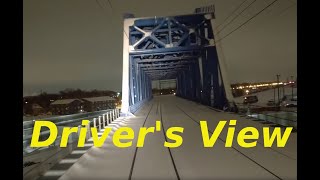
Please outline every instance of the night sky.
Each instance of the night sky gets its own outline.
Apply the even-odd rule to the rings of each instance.
[[[112,9],[107,0],[98,0],[100,7],[96,0],[23,0],[23,75],[24,95],[37,95],[41,90],[51,93],[57,92],[66,88],[80,88],[86,90],[95,89],[121,91],[122,77],[122,48],[123,36],[122,14],[127,13],[133,13],[136,17],[147,16],[163,16],[193,13],[195,8],[215,3],[216,9],[216,24],[227,24],[235,15],[224,22],[225,18],[244,0],[163,0],[159,1],[149,0],[110,0]],[[276,74],[281,74],[281,79],[285,80],[292,75],[296,78],[297,70],[297,9],[296,0],[280,0],[244,26],[221,41],[231,83],[240,82],[251,82],[276,80]],[[224,36],[269,4],[274,0],[258,0],[241,15],[220,32],[220,37]],[[247,0],[236,13],[237,14],[254,0]]]

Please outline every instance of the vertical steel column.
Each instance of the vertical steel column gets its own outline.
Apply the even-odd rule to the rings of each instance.
[[[142,71],[139,66],[139,64],[137,68],[138,72],[138,78],[137,76],[138,80],[139,84],[138,82],[139,91],[138,96],[139,94],[138,98],[139,96],[139,101],[143,100],[142,99]]]
[[[195,64],[194,62],[194,70],[195,86],[195,95],[194,100],[198,102],[201,102],[202,85],[201,80],[201,73],[202,73],[200,69],[199,58],[198,60]],[[202,66],[202,62],[201,65]],[[200,68],[202,69],[202,67]]]
[[[225,63],[225,58],[220,43],[216,44],[215,41],[211,41],[210,42],[211,45],[215,45],[217,54],[217,58],[221,75],[225,95],[228,102],[228,106],[233,106],[234,100],[231,89],[231,87],[227,71],[227,67]],[[210,20],[211,28],[214,38],[214,40],[217,38],[219,38],[219,35],[213,31],[213,26],[214,28],[215,24],[214,18],[212,14],[209,14],[205,15],[206,19]]]
[[[124,113],[128,113],[129,111],[129,90],[130,92],[129,83],[129,72],[130,68],[129,57],[129,36],[128,38],[129,32],[129,26],[133,25],[133,20],[129,19],[124,19],[123,36],[123,67],[122,74],[123,72],[122,79],[122,104],[121,111]]]
[[[136,79],[135,78],[135,64],[133,58],[130,58],[130,88],[131,102],[130,106],[135,104],[136,100],[135,102],[135,93],[136,95],[135,88],[136,90],[135,83]]]
[[[140,95],[139,92],[140,94],[139,82],[140,84],[139,79],[139,65],[135,62],[137,61],[133,60],[134,62],[135,78],[135,84],[134,84],[135,86],[134,91],[135,89],[135,94],[134,98],[135,96],[134,100],[135,98],[135,103],[138,102],[139,102]]]
[[[203,84],[203,67],[202,58],[200,55],[198,58],[199,76],[200,74],[200,91],[199,89],[200,93],[200,97],[197,99],[200,100],[200,102],[202,102],[202,98]]]
[[[145,72],[143,77],[144,77],[143,83],[144,89],[144,99],[148,98],[147,97],[147,76]]]
[[[209,70],[212,68],[212,64],[209,63],[208,52],[206,49],[202,49],[201,52],[202,66],[203,84],[201,96],[202,98],[202,103],[206,105],[210,105],[211,103],[210,104],[211,83],[211,75]]]
[[[182,74],[181,76],[182,73],[178,73],[176,80],[177,78],[177,96],[181,96],[182,94],[182,86],[181,81],[182,83],[182,76],[181,78]]]
[[[144,100],[144,92],[145,94],[144,89],[144,85],[145,87],[144,82],[144,74],[145,74],[143,70],[141,70],[140,74],[141,78],[140,76],[141,85],[140,83],[141,93],[141,99],[139,100]]]

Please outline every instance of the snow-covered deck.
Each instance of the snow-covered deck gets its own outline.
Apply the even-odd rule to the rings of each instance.
[[[135,117],[120,117],[108,126],[113,126],[112,134],[120,127],[129,126],[135,131],[135,136],[132,147],[126,148],[119,148],[114,146],[110,137],[105,142],[104,146],[100,148],[94,147],[89,148],[94,142],[90,141],[86,144],[88,151],[78,148],[58,164],[49,170],[41,179],[55,179],[59,178],[64,180],[71,179],[176,179],[280,179],[296,179],[297,169],[297,134],[292,132],[285,147],[281,148],[274,147],[270,148],[263,147],[262,127],[265,127],[269,125],[251,119],[247,119],[236,114],[221,112],[211,109],[207,107],[184,99],[173,96],[160,96],[147,103],[136,112]],[[165,137],[163,132],[156,132],[146,136],[145,143],[143,148],[136,148],[137,137],[139,132],[139,128],[143,126],[144,122],[146,127],[155,126],[157,120],[162,120],[163,125],[165,130],[174,126],[184,127],[184,131],[181,135],[183,138],[183,143],[180,147],[168,149],[163,145]],[[233,143],[233,148],[225,148],[225,141],[227,133],[227,124],[213,148],[204,148],[199,123],[200,120],[206,120],[210,131],[212,132],[220,120],[230,120],[232,119],[237,120],[236,130]],[[260,134],[258,142],[256,147],[247,149],[239,146],[237,142],[237,133],[243,128],[248,126],[257,128]]]

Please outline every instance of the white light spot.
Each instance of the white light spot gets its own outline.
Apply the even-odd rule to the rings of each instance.
[[[70,163],[74,163],[79,159],[63,159],[58,163],[61,164],[66,164]]]
[[[51,170],[47,171],[44,175],[45,176],[61,176],[67,171],[65,170]]]
[[[76,150],[71,153],[72,154],[83,154],[87,152],[86,150]]]
[[[84,147],[92,147],[93,145],[93,143],[88,143],[84,144]]]

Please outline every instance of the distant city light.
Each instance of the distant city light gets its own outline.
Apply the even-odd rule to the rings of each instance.
[[[249,90],[246,90],[247,95],[249,92]]]
[[[286,85],[290,83],[290,84],[295,82],[291,81],[288,82],[278,82],[262,83],[254,83],[246,85],[241,85],[235,86],[232,88],[230,89],[237,89],[244,90],[244,93],[246,89],[250,90],[251,89],[260,89],[262,87],[269,88],[267,87],[271,88],[273,85],[273,87],[279,85]]]
[[[24,102],[27,104],[29,102]]]
[[[173,94],[176,95],[176,93]]]

